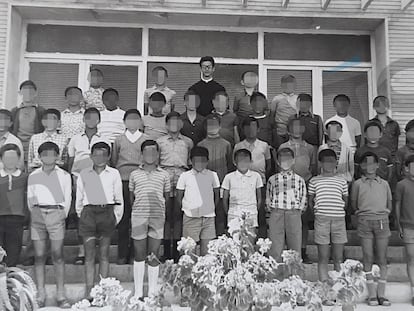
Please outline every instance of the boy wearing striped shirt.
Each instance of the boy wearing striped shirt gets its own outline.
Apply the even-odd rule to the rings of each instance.
[[[330,244],[332,243],[334,266],[335,271],[340,271],[340,265],[343,261],[343,249],[344,245],[347,241],[347,237],[345,221],[345,209],[348,199],[348,189],[347,182],[343,177],[335,175],[335,171],[337,159],[336,152],[330,149],[325,149],[320,152],[318,156],[322,171],[320,175],[312,178],[309,183],[308,192],[310,209],[314,211],[315,217],[315,242],[318,246],[318,272],[320,281],[326,281],[328,278],[328,264],[330,253]]]

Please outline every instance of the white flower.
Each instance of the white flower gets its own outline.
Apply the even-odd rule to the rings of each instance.
[[[259,252],[263,254],[267,252],[270,248],[272,244],[272,243],[269,238],[264,239],[260,237],[256,243],[260,248],[259,247]]]
[[[8,255],[7,254],[5,250],[0,246],[0,263],[2,262],[4,257]]]
[[[242,222],[240,218],[238,217],[234,218],[228,223],[228,231],[231,236],[233,236],[234,233],[239,231],[241,228]]]
[[[91,305],[89,301],[85,299],[82,300],[73,305],[71,309],[74,310],[84,310],[90,307]]]
[[[378,265],[374,264],[372,267],[372,276],[375,278],[379,278],[380,276],[380,269]]]
[[[196,247],[197,244],[196,243],[192,238],[188,237],[189,238],[182,237],[180,241],[177,244],[177,251],[187,253],[193,251]]]
[[[181,256],[178,263],[180,266],[189,267],[193,265],[194,264],[194,260],[189,255],[185,254]]]

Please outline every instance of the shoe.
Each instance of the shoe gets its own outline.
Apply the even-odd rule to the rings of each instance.
[[[127,258],[118,258],[117,261],[117,265],[126,265],[128,262]]]
[[[377,298],[371,297],[373,298],[368,298],[367,302],[368,306],[378,306],[379,304],[379,302]]]
[[[414,296],[411,301],[412,306],[414,306]]]
[[[74,264],[77,265],[84,265],[85,261],[85,257],[83,256],[77,256],[75,259]]]
[[[45,307],[45,303],[46,297],[37,297],[37,304],[39,308],[43,308]]]
[[[46,265],[53,265],[53,261],[51,257],[49,255],[46,260]]]
[[[312,262],[308,256],[306,255],[308,254],[303,254],[302,257],[302,262],[305,264],[312,264]]]
[[[33,266],[34,264],[34,257],[29,257],[25,259],[24,259],[22,263],[25,266]]]
[[[391,303],[387,298],[383,297],[379,297],[377,298],[378,300],[378,304],[382,306],[391,306]]]
[[[66,298],[65,298],[61,300],[57,300],[57,304],[59,308],[66,309],[70,309],[71,307],[71,305]]]
[[[305,306],[305,302],[301,301],[299,301],[295,304],[299,307],[304,307]]]

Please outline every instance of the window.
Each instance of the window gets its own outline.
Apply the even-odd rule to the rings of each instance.
[[[302,93],[306,93],[312,95],[312,70],[300,70],[278,69],[269,69],[267,72],[267,95],[269,103],[271,102],[274,97],[278,94],[282,93],[281,84],[281,78],[286,75],[292,75],[296,78],[297,84],[297,94]]]

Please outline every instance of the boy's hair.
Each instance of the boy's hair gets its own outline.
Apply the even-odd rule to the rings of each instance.
[[[411,163],[414,163],[414,154],[411,155],[406,158],[404,163],[407,168]],[[1,156],[1,152],[0,154]]]
[[[128,116],[133,114],[138,115],[138,116],[141,120],[141,113],[136,109],[128,109],[125,113],[123,118],[124,122]]]
[[[48,115],[55,115],[59,121],[61,118],[61,114],[59,110],[53,108],[49,108],[47,109],[46,109],[42,116],[42,120],[46,118],[47,118]]]
[[[297,122],[301,123],[300,124],[300,126],[304,126],[304,123],[302,119],[301,118],[297,116],[293,116],[293,117],[289,119],[287,127],[289,133],[290,132],[291,132],[293,124]]]
[[[116,94],[117,97],[119,97],[119,93],[116,89],[112,88],[109,88],[105,89],[102,95],[102,99],[107,93],[111,93],[111,92],[115,94]]]
[[[277,156],[278,160],[282,155],[289,155],[293,158],[295,158],[295,156],[294,152],[291,148],[285,147],[280,149],[277,152]]]
[[[152,69],[152,73],[156,73],[154,72],[159,71],[161,70],[165,72],[167,78],[168,76],[168,72],[166,68],[162,66],[157,66]]]
[[[343,94],[339,94],[335,96],[333,100],[334,105],[336,101],[346,101],[349,105],[350,103],[350,99],[347,95]]]
[[[12,114],[9,110],[5,109],[0,109],[0,114],[4,115],[8,117],[9,117],[10,120],[12,120]]]
[[[19,147],[15,144],[11,143],[8,143],[4,145],[0,148],[0,158],[2,158],[5,152],[8,151],[15,151],[17,153],[18,157],[21,157],[21,152]]]
[[[330,121],[325,125],[326,130],[328,130],[329,126],[333,125],[337,125],[340,126],[341,130],[343,128],[342,124],[338,121],[334,120]]]
[[[253,92],[250,98],[250,102],[256,101],[257,99],[261,98],[265,100],[266,102],[267,100],[266,96],[263,93],[259,92],[255,92],[257,91]]]
[[[365,162],[366,162],[367,158],[369,157],[373,157],[376,163],[378,163],[379,159],[378,160],[378,155],[371,151],[368,151],[364,153],[359,160],[359,163],[356,164],[361,164]]]
[[[218,121],[219,125],[221,122],[221,118],[219,114],[215,113],[210,113],[212,114],[207,115],[205,120],[205,124],[207,125],[207,121],[209,120],[213,120]]]
[[[382,124],[377,121],[373,120],[371,120],[367,122],[366,123],[364,127],[364,133],[366,133],[367,129],[371,127],[377,127],[380,131],[381,134],[383,131],[383,129]]]
[[[166,103],[166,99],[164,95],[160,92],[154,92],[154,94],[153,92],[149,98],[150,100],[157,101],[161,101],[165,103]]]
[[[94,151],[100,149],[105,149],[107,151],[107,155],[109,156],[111,152],[111,149],[108,143],[100,141],[102,142],[96,142],[96,143],[92,145],[91,149],[91,153],[92,155]]]
[[[380,101],[384,101],[388,104],[386,105],[389,106],[389,101],[387,97],[382,95],[378,95],[380,96],[375,97],[373,101],[373,107],[376,107]]]
[[[19,90],[23,90],[21,89],[25,87],[30,87],[37,91],[37,87],[35,83],[31,80],[27,80],[23,82],[22,82],[19,87]]]
[[[218,91],[214,94],[213,100],[214,98],[215,100],[218,96],[222,95],[220,96],[225,96],[228,100],[229,96],[228,93],[226,91],[222,90]]]
[[[151,146],[155,146],[157,150],[158,151],[159,151],[159,147],[158,143],[154,140],[145,140],[141,145],[141,152],[143,152],[145,148]]]
[[[298,100],[301,101],[311,102],[312,104],[312,96],[306,93],[302,93],[298,95]]]
[[[103,77],[104,76],[102,71],[100,69],[96,68],[92,68],[89,73],[96,72],[102,76]]]
[[[337,160],[337,156],[334,150],[330,149],[324,149],[320,151],[318,155],[318,161],[322,162],[325,158],[327,158],[332,157],[336,159],[334,160]]]
[[[173,112],[168,113],[166,117],[166,123],[172,118],[176,118],[180,119],[180,114],[177,112],[175,111],[171,111]]]
[[[250,126],[250,124],[254,122],[255,123],[257,124],[257,127],[259,127],[259,122],[256,118],[252,117],[247,117],[249,118],[245,118],[242,122],[242,128],[247,127],[245,126]]]
[[[410,120],[406,125],[404,130],[406,131],[404,132],[407,132],[411,130],[413,127],[414,129],[414,119],[412,120]]]
[[[200,97],[199,96],[194,90],[187,90],[185,93],[183,98],[184,98],[185,101],[189,96],[196,96]]]
[[[296,82],[296,80],[295,76],[294,76],[290,74],[282,76],[281,81],[282,84],[287,83],[291,83]]]
[[[207,61],[211,62],[213,68],[214,66],[215,68],[215,61],[213,57],[211,56],[205,56],[201,57],[199,62],[200,68],[202,65],[202,63]]]
[[[41,144],[38,149],[38,154],[40,155],[45,151],[53,151],[57,154],[59,154],[59,149],[58,145],[52,142],[48,141]]]
[[[69,91],[73,89],[74,89],[78,90],[82,95],[82,91],[79,87],[75,86],[69,86],[71,87],[67,87],[65,90],[64,95],[66,97]]]
[[[190,159],[193,159],[195,157],[203,157],[207,159],[208,161],[209,157],[209,153],[207,148],[199,146],[196,146],[192,148],[190,152]]]
[[[100,121],[101,117],[100,112],[97,108],[93,107],[90,107],[86,109],[84,113],[84,117],[89,114],[95,113],[98,114],[99,118]]]
[[[236,163],[237,161],[237,159],[242,156],[244,157],[248,157],[251,161],[252,157],[252,155],[250,151],[247,149],[239,149],[237,150],[236,150],[234,154],[234,159]]]
[[[244,71],[241,76],[241,80],[243,81],[245,77],[245,75],[249,73],[252,73],[257,76],[259,75],[255,72],[253,71]]]

